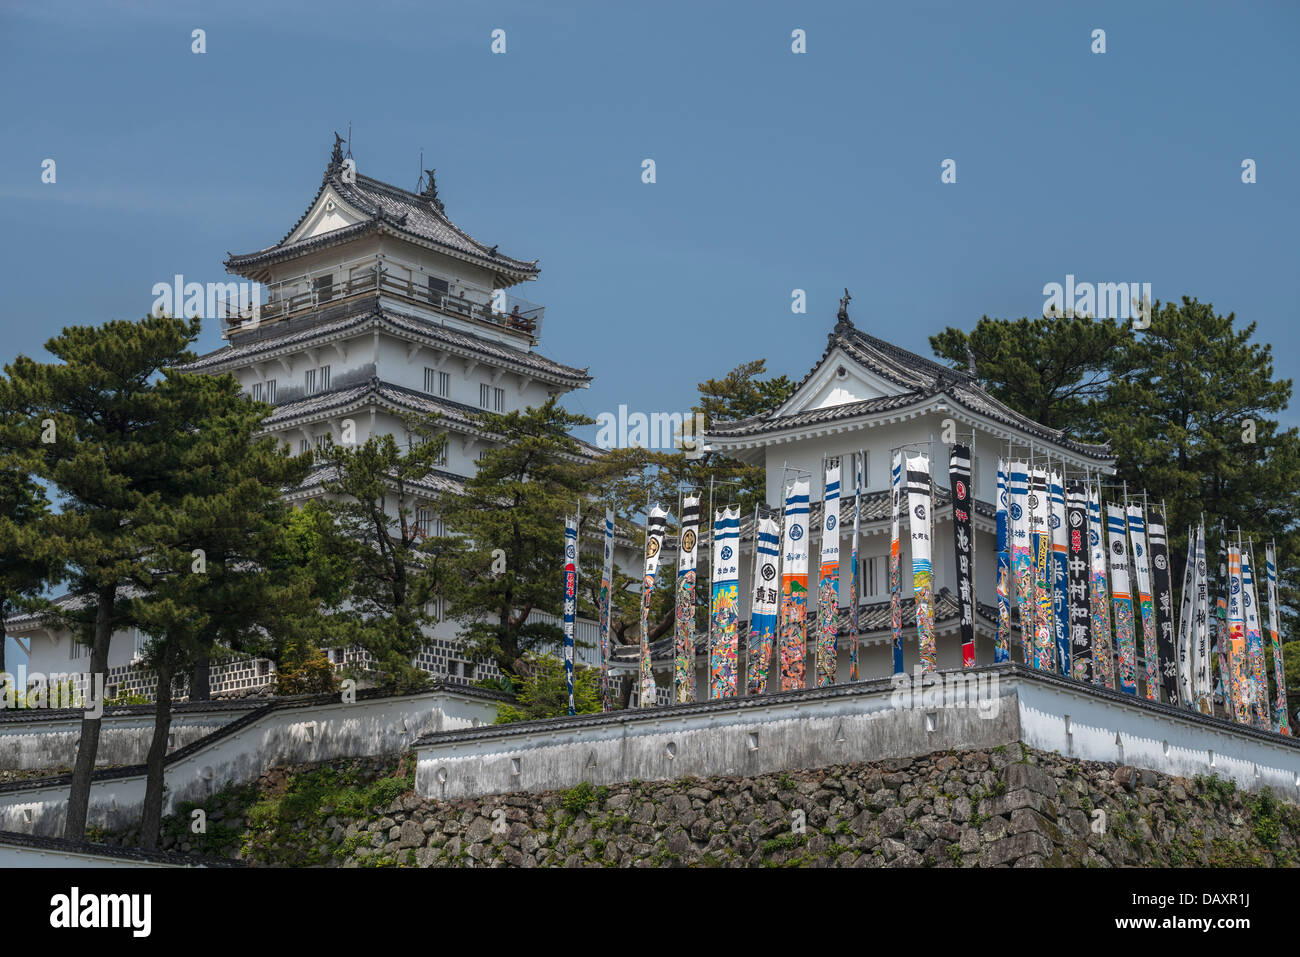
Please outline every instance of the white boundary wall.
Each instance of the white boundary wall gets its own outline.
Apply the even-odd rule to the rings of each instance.
[[[395,753],[408,748],[422,734],[487,724],[494,720],[498,702],[490,697],[442,689],[411,696],[360,698],[353,704],[309,702],[284,705],[242,719],[242,726],[227,728],[170,756],[165,771],[167,794],[163,813],[169,813],[181,802],[198,801],[230,784],[248,784],[272,767],[350,757]],[[0,831],[61,836],[69,784],[66,775],[55,783],[19,782],[0,786]],[[138,824],[145,788],[144,769],[139,767],[98,773],[92,785],[88,824],[115,829]]]
[[[1218,775],[1248,789],[1270,786],[1281,799],[1300,804],[1300,742],[1025,669],[1022,665],[1004,664],[965,671],[996,679],[996,710],[937,704],[916,709],[900,706],[889,680],[719,702],[586,716],[431,735],[417,742],[417,793],[428,798],[453,799],[513,791],[568,789],[585,780],[596,785],[635,780],[662,780],[689,776],[750,775],[1024,742],[1029,747],[1080,759],[1125,764],[1183,777]]]

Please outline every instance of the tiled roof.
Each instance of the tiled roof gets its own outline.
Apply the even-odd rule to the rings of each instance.
[[[862,602],[859,606],[859,635],[867,635],[891,629],[891,602],[887,599],[882,601]],[[938,623],[953,620],[959,617],[960,612],[956,598],[948,588],[944,587],[934,597],[934,621]],[[672,633],[650,644],[651,661],[671,662],[675,653]],[[617,645],[611,653],[611,662],[633,662],[639,659],[639,644]],[[901,602],[905,629],[915,622],[915,597],[904,597]],[[843,604],[839,610],[839,637],[850,635],[850,607]],[[997,610],[981,603],[976,603],[977,613],[987,621],[996,625]],[[705,630],[696,636],[696,656],[708,655],[708,634]],[[743,646],[748,632],[748,621],[742,621],[736,626]],[[810,623],[815,615],[815,608],[810,607]]]
[[[941,395],[971,411],[1097,460],[1111,459],[1109,446],[1079,442],[1068,437],[1061,431],[1044,426],[1015,411],[986,392],[974,377],[963,371],[950,368],[861,331],[843,318],[829,335],[826,351],[795,389],[796,393],[806,384],[836,348],[882,377],[898,385],[902,391],[897,394],[781,415],[777,410],[744,419],[712,423],[707,433],[709,439],[738,438],[812,426],[859,416],[879,414],[920,404]]]
[[[439,248],[459,258],[466,259],[493,271],[504,287],[539,275],[538,263],[514,259],[471,237],[448,218],[441,202],[358,173],[353,182],[344,182],[342,162],[332,161],[325,171],[320,188],[303,214],[279,243],[250,254],[231,255],[225,263],[230,271],[239,272],[267,263],[288,258],[378,229],[385,228]],[[298,229],[327,187],[332,189],[348,204],[366,216],[365,220],[347,227],[290,243],[289,238]]]
[[[549,377],[573,385],[581,385],[592,381],[587,370],[563,365],[537,353],[517,348],[461,330],[379,306],[377,297],[371,297],[337,311],[325,310],[311,317],[313,321],[305,323],[270,323],[258,335],[240,336],[232,340],[232,344],[206,354],[177,368],[185,372],[220,371],[252,361],[279,350],[305,347],[316,340],[336,334],[377,327],[462,351],[517,368],[526,374]]]
[[[263,429],[272,431],[305,416],[316,416],[370,400],[417,414],[435,416],[441,421],[465,431],[491,436],[482,426],[477,417],[482,409],[372,378],[366,382],[295,399],[275,406],[270,416],[263,420]],[[569,436],[579,448],[579,455],[588,458],[603,457],[607,452],[576,436]]]
[[[422,480],[408,480],[407,485],[434,495],[444,493],[461,494],[464,490],[465,477],[435,469]],[[318,493],[324,484],[337,478],[337,470],[331,466],[324,465],[313,468],[299,487],[285,491],[289,497],[302,497]]]

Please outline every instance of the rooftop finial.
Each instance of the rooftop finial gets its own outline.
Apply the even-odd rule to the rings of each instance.
[[[846,287],[843,294],[845,295],[841,298],[837,317],[838,321],[836,326],[843,325],[852,325],[848,313],[848,304],[852,298]]]
[[[427,181],[424,189],[420,195],[431,202],[440,212],[444,211],[444,207],[438,196],[437,186],[435,180],[436,169],[427,169],[425,173]]]
[[[336,131],[334,132],[335,140],[332,152],[330,165],[333,167],[338,167],[342,165],[343,161],[342,143],[344,142],[342,137]]]

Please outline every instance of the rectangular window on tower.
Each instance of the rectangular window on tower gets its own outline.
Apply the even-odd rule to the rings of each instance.
[[[878,599],[888,595],[886,582],[887,576],[887,556],[874,556],[862,561],[862,585],[865,599]]]
[[[483,382],[480,386],[480,406],[484,409],[491,409],[491,386]]]
[[[424,392],[431,395],[436,394],[437,380],[437,373],[435,369],[424,367]]]
[[[451,378],[450,373],[442,372],[438,372],[438,389],[437,394],[441,397],[449,397],[451,393]]]
[[[428,298],[431,303],[441,305],[449,292],[449,284],[446,280],[431,276],[428,279]]]
[[[330,387],[331,377],[331,369],[330,365],[322,365],[319,370],[320,387],[321,391],[328,391]]]
[[[313,278],[313,293],[317,304],[330,301],[333,297],[333,275],[332,272]]]
[[[252,384],[250,392],[252,400],[257,402],[261,402],[263,397],[263,384],[259,382]]]
[[[276,402],[276,379],[268,379],[265,384],[266,388],[266,401],[272,405]]]
[[[492,410],[499,413],[504,411],[504,399],[505,391],[501,388],[494,388],[492,398]]]
[[[305,370],[304,375],[304,395],[313,395],[316,391],[316,383],[317,373],[315,368]]]
[[[299,453],[304,454],[308,452],[310,447],[309,441],[305,438],[301,438],[299,445]]]
[[[432,464],[436,467],[445,467],[447,464],[447,443],[444,441],[432,460]]]

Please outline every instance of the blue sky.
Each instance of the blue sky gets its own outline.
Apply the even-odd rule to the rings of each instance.
[[[541,258],[541,280],[513,290],[548,307],[542,352],[594,372],[593,388],[568,402],[578,412],[685,409],[698,382],[752,358],[768,357],[770,370],[800,377],[822,352],[844,286],[858,327],[928,354],[927,336],[946,326],[1041,312],[1045,282],[1150,282],[1157,300],[1192,295],[1259,324],[1259,338],[1274,344],[1279,376],[1297,376],[1296,224],[1300,184],[1296,91],[1300,89],[1300,5],[1293,3],[679,3],[249,3],[7,1],[0,10],[0,197],[6,228],[0,232],[0,361],[33,353],[63,326],[143,316],[159,280],[221,281],[226,251],[247,252],[280,240],[316,191],[335,131],[352,124],[352,152],[362,173],[414,188],[421,147],[452,218],[473,235],[521,259]],[[808,314],[791,314],[791,290],[807,290]],[[1241,183],[1242,159],[1256,160],[1258,183]],[[206,30],[207,53],[191,54],[192,29]],[[57,161],[57,183],[40,182],[43,159]],[[506,54],[492,55],[490,33],[506,30]],[[956,160],[957,183],[940,183],[943,160]],[[793,29],[806,30],[807,53],[791,53]],[[657,183],[640,182],[644,158],[655,159]],[[1107,52],[1091,53],[1093,29],[1105,29]],[[221,343],[213,327],[199,343],[204,351]]]

